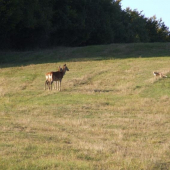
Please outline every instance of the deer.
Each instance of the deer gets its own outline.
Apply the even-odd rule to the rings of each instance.
[[[58,81],[53,80],[55,81],[54,89],[57,89],[58,86],[56,85],[60,82]],[[62,72],[63,70],[59,65],[58,72]]]
[[[45,74],[46,79],[45,84],[45,91],[46,89],[46,85],[48,85],[48,89],[50,90],[50,83],[52,80],[51,74],[50,73],[52,72],[49,72]],[[59,72],[62,71],[62,68],[59,66],[58,70]]]
[[[58,92],[59,91],[61,91],[61,83],[62,79],[66,72],[67,71],[69,71],[68,67],[67,67],[65,63],[63,66],[63,68],[60,68],[59,66],[59,70],[56,72],[49,72],[45,74],[46,79],[45,84],[45,88],[46,90],[46,85],[48,85],[50,91],[51,89],[52,91],[52,84],[55,80],[56,82]],[[58,82],[58,86],[57,84]]]
[[[162,74],[161,72],[153,72],[153,75],[157,77],[159,76],[161,78],[166,78],[167,76]]]

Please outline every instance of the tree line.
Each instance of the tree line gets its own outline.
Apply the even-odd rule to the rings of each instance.
[[[141,11],[132,10],[128,7],[125,11],[121,7],[121,0],[0,0],[0,49],[8,48],[23,49],[28,48],[56,46],[60,45],[67,46],[80,46],[97,44],[120,43],[149,42],[170,42],[170,33],[168,28],[161,19],[158,20],[155,16],[148,18],[143,15]]]

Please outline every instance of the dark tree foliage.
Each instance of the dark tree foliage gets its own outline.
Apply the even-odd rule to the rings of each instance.
[[[19,49],[54,46],[62,45],[69,46],[80,46],[96,44],[121,43],[146,42],[166,42],[170,41],[170,32],[162,20],[157,20],[156,17],[147,18],[140,12],[128,8],[125,10],[121,10],[121,0],[0,0],[0,49],[11,48]]]
[[[125,42],[129,43],[136,42],[147,42],[149,41],[148,32],[146,30],[146,19],[142,13],[143,12],[139,12],[136,10],[132,11],[132,10],[129,9],[131,8],[127,8],[124,14],[124,18],[125,22],[124,20],[125,23],[124,23],[126,35],[125,33]]]
[[[162,19],[158,20],[157,21],[155,16],[152,17],[147,19],[146,22],[146,27],[148,34],[150,38],[150,42],[167,42],[169,41],[170,43],[170,33],[168,27],[165,26],[164,22],[162,22]]]
[[[47,42],[51,27],[51,20],[53,12],[52,9],[52,3],[48,0],[49,1],[43,0],[0,0],[0,48],[21,48],[19,49],[40,46],[46,44]]]

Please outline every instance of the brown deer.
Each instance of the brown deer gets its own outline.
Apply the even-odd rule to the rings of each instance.
[[[57,89],[57,85],[59,82],[60,81],[55,81],[54,79],[55,82],[54,89]],[[58,72],[62,72],[63,70],[59,65]]]
[[[168,77],[167,76],[162,74],[161,72],[153,72],[153,75],[157,77],[164,78]]]
[[[47,84],[49,91],[50,89],[50,83],[52,80],[51,72],[49,72],[45,74],[46,79],[45,84],[45,89],[46,91],[46,86]],[[59,72],[62,71],[62,68],[59,66],[58,70]]]
[[[57,90],[61,91],[61,83],[62,79],[66,72],[67,71],[69,71],[68,66],[67,68],[66,64],[64,64],[62,70],[59,66],[59,70],[56,72],[49,72],[45,74],[46,79],[45,84],[45,88],[46,90],[46,85],[48,85],[50,91],[51,89],[52,91],[52,85],[53,81],[56,81],[56,86],[58,82]]]

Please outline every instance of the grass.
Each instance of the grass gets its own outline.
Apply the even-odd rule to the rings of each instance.
[[[170,116],[169,112],[170,108],[170,64],[169,60],[170,54],[170,44],[156,43],[152,44],[116,44],[97,46],[79,47],[73,48],[59,47],[55,49],[15,52],[10,51],[6,52],[0,52],[1,57],[0,80],[0,169],[5,170],[24,170],[61,169],[101,170],[105,169],[110,170],[162,170],[170,169],[170,156],[169,152],[170,144]],[[57,70],[58,66],[66,63],[70,70],[63,78],[61,92],[44,90],[45,74],[47,71]],[[160,71],[166,74],[169,78],[159,79],[155,79],[151,71]]]

